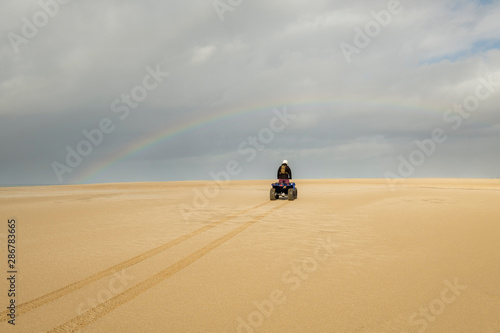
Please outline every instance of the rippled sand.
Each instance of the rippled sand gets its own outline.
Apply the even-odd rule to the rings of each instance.
[[[2,276],[0,286],[1,332],[233,332],[500,332],[500,180],[417,179],[390,186],[383,180],[296,180],[299,191],[297,201],[269,200],[270,181],[234,181],[227,184],[210,182],[136,183],[41,187],[0,188],[0,216],[4,222],[0,229]],[[16,219],[16,326],[8,324],[5,310],[10,300],[7,261],[7,219]]]

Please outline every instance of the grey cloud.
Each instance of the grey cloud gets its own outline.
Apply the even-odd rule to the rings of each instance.
[[[339,46],[343,42],[353,44],[357,26],[361,29],[374,18],[372,13],[387,9],[387,1],[244,1],[220,20],[211,1],[199,3],[171,1],[70,1],[26,44],[19,45],[19,54],[14,52],[7,37],[10,32],[20,34],[24,16],[29,19],[40,9],[39,3],[26,0],[6,3],[1,8],[6,18],[0,25],[0,153],[1,159],[0,184],[58,184],[58,180],[51,166],[52,161],[64,162],[68,145],[74,148],[84,137],[81,131],[95,129],[103,118],[110,118],[115,128],[63,182],[71,183],[117,153],[163,131],[174,130],[211,117],[215,120],[157,142],[108,166],[86,181],[115,181],[209,179],[209,172],[223,169],[229,159],[238,159],[244,170],[240,178],[272,178],[275,166],[286,155],[303,177],[383,177],[385,171],[397,169],[399,156],[405,156],[414,149],[414,141],[428,138],[434,128],[445,128],[450,138],[416,171],[415,176],[437,176],[498,177],[494,167],[500,160],[492,151],[498,151],[498,92],[480,103],[480,107],[455,130],[442,118],[448,109],[473,93],[479,79],[494,73],[500,82],[500,51],[494,47],[477,47],[486,41],[498,39],[500,2],[481,4],[476,1],[401,1],[402,13],[391,16],[391,22],[347,63]],[[249,163],[237,151],[238,144],[267,127],[273,108],[284,106],[298,117]],[[121,120],[120,113],[113,112],[112,103],[142,84],[148,68],[157,68],[170,74]],[[259,110],[224,119],[223,114],[252,109]]]

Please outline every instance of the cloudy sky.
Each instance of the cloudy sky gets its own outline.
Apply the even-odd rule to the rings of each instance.
[[[0,185],[15,185],[212,179],[272,179],[281,160],[288,159],[295,178],[500,177],[500,1],[458,0],[385,1],[373,0],[275,0],[137,1],[22,0],[1,2],[0,38]]]

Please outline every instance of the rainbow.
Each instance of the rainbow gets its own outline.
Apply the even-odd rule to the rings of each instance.
[[[442,110],[446,106],[440,105],[426,105],[419,103],[421,105],[412,105],[407,102],[393,99],[381,98],[367,102],[361,101],[355,98],[345,98],[332,100],[330,95],[329,98],[310,98],[293,101],[277,101],[270,103],[269,102],[240,108],[232,109],[210,114],[178,124],[172,124],[170,126],[146,136],[139,140],[123,147],[104,159],[83,170],[73,181],[80,184],[90,182],[93,177],[114,164],[138,152],[146,149],[162,141],[167,140],[180,134],[200,128],[223,120],[241,116],[246,114],[268,110],[270,111],[276,108],[280,109],[285,106],[292,112],[294,107],[309,107],[350,105],[360,108],[365,108],[382,107],[388,109],[414,110],[436,112],[436,110]]]

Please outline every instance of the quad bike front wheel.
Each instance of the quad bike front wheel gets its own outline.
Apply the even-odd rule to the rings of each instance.
[[[270,200],[276,200],[278,197],[274,188],[271,188],[270,191]]]
[[[289,190],[288,188],[288,199],[289,201],[293,201],[294,199],[294,189],[290,188]]]

